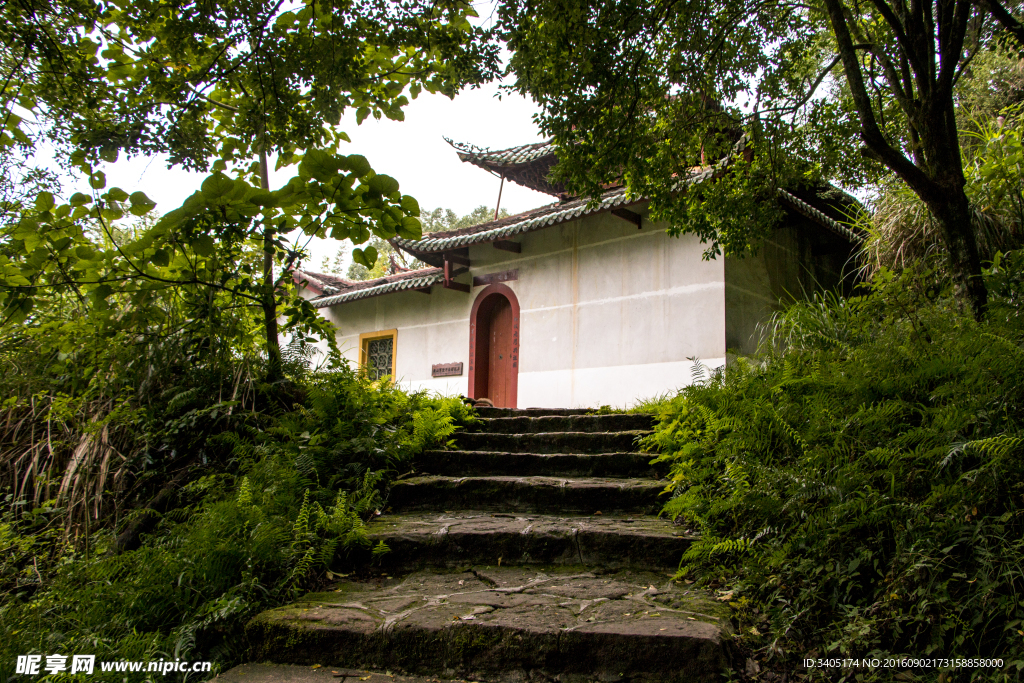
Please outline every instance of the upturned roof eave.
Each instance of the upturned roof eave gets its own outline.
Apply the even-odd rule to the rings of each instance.
[[[422,273],[414,277],[405,277],[401,279],[388,279],[395,276],[388,276],[377,279],[378,284],[368,284],[375,281],[365,281],[359,282],[360,288],[349,291],[340,291],[335,287],[333,293],[326,294],[310,299],[310,303],[316,308],[323,308],[339,304],[401,291],[414,290],[427,288],[443,280],[443,272],[437,268],[429,268],[409,273]]]
[[[604,194],[594,207],[589,200],[581,200],[549,205],[541,210],[550,207],[554,210],[533,216],[530,211],[523,214],[523,219],[490,229],[486,228],[470,233],[439,237],[437,233],[418,240],[394,239],[393,244],[410,254],[420,258],[474,245],[506,240],[523,234],[580,218],[584,216],[611,211],[618,208],[625,208],[646,200],[642,198],[634,198],[627,195],[624,188],[617,188]],[[507,217],[489,223],[509,221]],[[563,205],[562,209],[554,208]]]

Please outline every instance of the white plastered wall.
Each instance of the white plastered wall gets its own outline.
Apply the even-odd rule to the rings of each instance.
[[[695,236],[667,237],[664,225],[645,222],[642,230],[617,217],[604,213],[527,234],[518,239],[522,246],[520,255],[501,251],[488,244],[471,246],[472,276],[518,269],[518,280],[504,282],[516,293],[521,309],[518,390],[518,407],[627,407],[642,399],[677,390],[691,381],[692,357],[713,368],[725,364],[725,297],[723,260],[703,261],[703,246]],[[483,287],[474,287],[469,295],[435,285],[430,295],[407,291],[352,302],[321,310],[338,327],[338,343],[345,357],[357,363],[359,334],[397,328],[396,375],[405,388],[467,394],[467,377],[430,378],[432,364],[462,361],[468,371],[469,321],[473,300]]]

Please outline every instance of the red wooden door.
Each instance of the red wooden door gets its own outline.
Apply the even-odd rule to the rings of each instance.
[[[512,392],[513,357],[514,353],[513,332],[513,312],[509,301],[501,296],[495,296],[496,301],[488,316],[488,342],[488,396],[496,407],[515,407]]]

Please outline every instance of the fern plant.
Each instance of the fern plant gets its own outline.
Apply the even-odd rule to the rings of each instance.
[[[685,522],[701,535],[681,558],[679,576],[731,589],[749,651],[769,665],[813,678],[887,680],[888,671],[863,669],[829,673],[802,668],[797,657],[1003,657],[1004,670],[947,670],[944,680],[1012,679],[1024,673],[1023,603],[1024,513],[1024,323],[1019,315],[1018,280],[1001,262],[987,276],[997,281],[990,319],[980,324],[959,310],[927,271],[919,269],[876,277],[869,292],[853,300],[822,298],[796,304],[776,317],[760,356],[690,386],[659,404],[659,426],[644,445],[671,468],[664,514]]]

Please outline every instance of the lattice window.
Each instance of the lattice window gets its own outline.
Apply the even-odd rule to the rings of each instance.
[[[387,375],[392,375],[394,347],[394,337],[385,338],[370,340],[367,344],[367,358],[366,367],[367,373],[371,380],[376,380]]]

